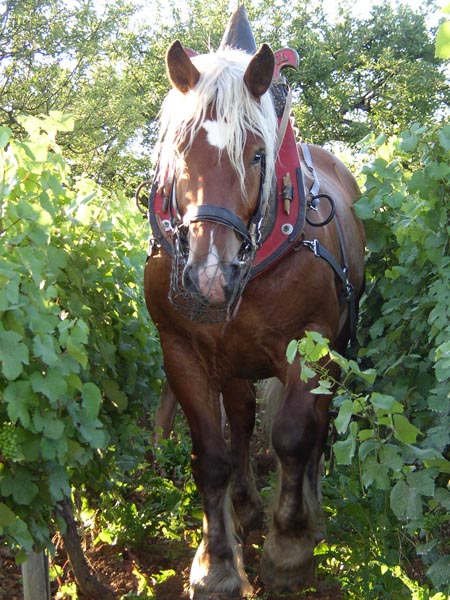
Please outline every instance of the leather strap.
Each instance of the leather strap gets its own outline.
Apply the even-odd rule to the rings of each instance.
[[[345,295],[349,308],[350,334],[350,341],[352,345],[356,339],[357,321],[357,305],[354,291],[354,287],[350,282],[348,278],[348,268],[346,262],[343,269],[328,249],[320,244],[319,240],[315,239],[311,241],[304,240],[303,244],[314,252],[315,256],[324,260],[330,265],[342,284]],[[345,257],[343,243],[337,219],[335,217],[335,222],[338,228],[341,252]]]
[[[304,159],[305,163],[313,178],[313,185],[309,192],[310,196],[316,196],[319,192],[321,184],[314,166],[309,148],[306,143],[301,143],[300,145]]]
[[[224,207],[212,205],[200,205],[191,210],[188,211],[183,220],[183,224],[188,225],[189,223],[193,223],[201,221],[206,221],[220,224],[231,228],[239,234],[245,241],[250,241],[247,228],[241,218],[235,213]]]

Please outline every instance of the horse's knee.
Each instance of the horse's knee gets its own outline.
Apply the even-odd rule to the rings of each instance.
[[[272,445],[280,460],[287,463],[292,462],[304,461],[310,454],[317,443],[318,427],[319,424],[317,416],[313,410],[292,413],[287,410],[283,410],[275,419],[272,428]]]
[[[197,486],[201,492],[207,490],[224,490],[227,486],[230,480],[232,469],[232,462],[228,451],[225,450],[221,452],[212,452],[206,451],[201,454],[193,454],[191,458],[191,464],[193,476]]]

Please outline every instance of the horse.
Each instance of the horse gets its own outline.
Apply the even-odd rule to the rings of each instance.
[[[261,577],[267,588],[276,590],[297,589],[310,581],[314,571],[313,550],[324,534],[318,495],[320,463],[328,433],[330,396],[313,393],[318,377],[302,381],[300,360],[290,364],[285,356],[288,343],[312,330],[329,339],[331,347],[343,352],[350,338],[357,302],[364,288],[364,231],[351,206],[359,194],[355,179],[339,159],[321,147],[295,143],[294,167],[285,172],[289,156],[282,154],[283,138],[293,130],[278,116],[271,91],[275,64],[274,52],[264,43],[252,54],[231,47],[195,57],[176,40],[166,52],[166,69],[172,87],[164,101],[160,116],[159,159],[149,210],[153,233],[145,266],[144,291],[148,311],[159,332],[168,384],[187,419],[192,440],[191,468],[203,505],[203,535],[190,569],[190,597],[195,600],[215,598],[239,598],[252,593],[242,560],[242,540],[249,531],[261,526],[263,509],[250,464],[249,445],[255,423],[255,381],[275,378],[280,399],[272,424],[271,443],[279,463],[279,489],[262,552]],[[283,241],[274,243],[275,250],[264,250],[279,215],[286,219],[297,210],[296,223],[281,224]],[[225,438],[221,424],[221,402],[229,423],[229,443]],[[279,170],[284,173],[280,187]]]

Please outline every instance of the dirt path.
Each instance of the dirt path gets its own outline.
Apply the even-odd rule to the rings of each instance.
[[[154,539],[138,549],[128,549],[102,544],[86,549],[86,557],[102,582],[107,583],[116,593],[118,599],[130,593],[138,594],[147,585],[152,588],[155,600],[186,600],[188,597],[185,592],[193,551],[177,542],[172,543]],[[268,600],[340,600],[341,596],[339,585],[318,582],[317,591],[312,592],[284,595],[272,595],[264,594],[259,581],[258,573],[259,553],[253,548],[261,543],[261,532],[253,532],[247,543],[245,551],[245,561],[247,572],[254,588],[257,598]],[[21,572],[9,555],[5,552],[1,553],[0,571],[0,600],[22,600]],[[52,583],[52,600],[67,600],[71,597],[60,592],[63,585],[73,583],[73,575],[62,545],[60,545],[54,562],[62,568],[62,576]]]

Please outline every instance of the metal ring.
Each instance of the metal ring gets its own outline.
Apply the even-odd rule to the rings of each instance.
[[[290,235],[293,231],[293,225],[289,223],[284,223],[281,227],[281,232],[285,235]]]
[[[329,224],[335,215],[335,201],[327,194],[323,193],[312,196],[310,202],[318,199],[319,200],[323,198],[329,202],[330,206],[330,213],[328,217],[321,222],[317,223],[309,220],[306,214],[306,220],[308,224],[314,227],[321,227]]]

